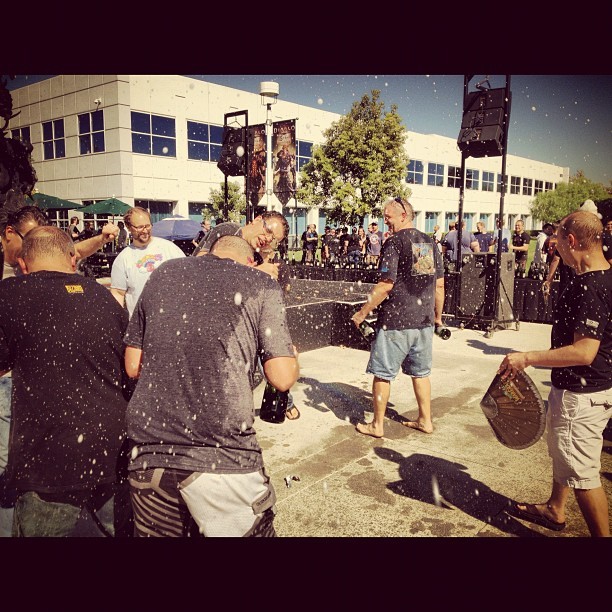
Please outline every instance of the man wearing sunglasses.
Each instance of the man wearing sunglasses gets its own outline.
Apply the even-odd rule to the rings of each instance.
[[[359,433],[381,439],[384,434],[384,418],[390,393],[390,384],[400,370],[411,377],[419,412],[417,421],[404,421],[405,426],[428,434],[433,432],[430,403],[431,399],[430,378],[434,324],[440,324],[444,300],[444,269],[441,255],[433,239],[413,227],[414,211],[408,200],[398,197],[389,199],[384,206],[384,220],[392,233],[382,246],[379,264],[380,279],[363,306],[351,319],[357,327],[380,305],[376,325],[377,329],[366,371],[374,376],[372,387],[374,418],[371,423],[358,423],[356,428]]]
[[[130,318],[131,317],[138,299],[151,273],[166,261],[186,256],[182,250],[171,241],[152,235],[152,225],[149,211],[140,207],[134,207],[124,215],[124,221],[132,236],[132,243],[122,250],[116,258],[111,269],[111,283],[110,290],[120,304],[127,307]]]
[[[279,265],[267,261],[263,254],[276,250],[281,241],[289,234],[288,222],[281,213],[274,211],[265,211],[243,227],[236,223],[226,222],[216,225],[199,244],[191,255],[198,256],[208,252],[219,237],[226,235],[236,235],[246,240],[255,252],[256,266],[259,270],[267,273],[277,281]]]

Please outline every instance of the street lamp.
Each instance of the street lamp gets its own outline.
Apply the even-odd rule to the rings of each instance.
[[[272,209],[270,202],[270,197],[273,191],[272,187],[273,183],[272,174],[272,149],[271,145],[272,135],[271,105],[276,103],[279,92],[279,84],[271,81],[260,82],[260,93],[261,103],[266,105],[266,169],[265,180],[266,202],[266,208],[268,211]]]

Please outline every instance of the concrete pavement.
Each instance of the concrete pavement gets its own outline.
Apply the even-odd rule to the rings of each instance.
[[[550,325],[521,322],[520,329],[498,330],[487,340],[483,331],[450,327],[453,335],[447,342],[435,337],[432,380],[432,409],[435,432],[429,435],[404,427],[400,421],[418,416],[410,378],[400,374],[392,384],[383,440],[356,433],[355,423],[372,418],[371,375],[365,373],[369,353],[362,350],[331,346],[300,354],[301,376],[291,391],[302,418],[274,425],[256,419],[255,428],[278,496],[276,526],[279,537],[589,537],[589,532],[572,494],[567,509],[566,529],[558,533],[508,516],[503,510],[509,499],[541,503],[549,497],[552,473],[544,437],[530,448],[515,451],[502,445],[495,436],[479,405],[504,355],[510,350],[543,349],[549,347]],[[612,493],[612,443],[605,439],[602,455],[602,482],[609,499]],[[550,387],[550,369],[532,367],[527,370],[545,401]],[[264,384],[255,389],[255,407],[260,405]]]

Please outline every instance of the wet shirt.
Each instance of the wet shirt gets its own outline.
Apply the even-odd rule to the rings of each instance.
[[[76,274],[42,271],[2,281],[0,295],[0,370],[12,369],[13,393],[10,450],[7,474],[17,488],[46,492],[74,491],[115,481],[119,450],[125,437],[125,413],[127,404],[122,386],[125,381],[123,366],[123,336],[129,316],[108,290],[93,279]]]
[[[383,244],[379,266],[380,280],[391,280],[394,284],[388,297],[381,305],[377,320],[377,325],[386,329],[417,329],[434,325],[434,304],[436,279],[444,277],[443,261],[436,244],[431,237],[414,228],[408,228],[393,234]]]
[[[612,268],[606,271],[589,272],[571,277],[566,288],[560,296],[555,311],[555,317],[551,335],[552,348],[572,345],[576,333],[600,340],[601,344],[595,360],[588,366],[574,366],[562,368],[552,368],[551,378],[552,384],[559,388],[581,393],[612,389]]]
[[[143,349],[142,371],[127,412],[128,434],[138,444],[130,468],[168,467],[193,471],[227,473],[246,473],[259,470],[263,465],[261,450],[254,430],[253,371],[259,354],[264,363],[268,358],[294,356],[280,285],[266,273],[211,254],[168,262],[152,275],[142,294],[127,331],[125,344]]]

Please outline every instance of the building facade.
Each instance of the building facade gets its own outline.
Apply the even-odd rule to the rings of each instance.
[[[86,204],[112,197],[150,209],[154,221],[176,213],[199,221],[207,208],[211,189],[219,189],[225,178],[217,166],[222,146],[224,115],[247,110],[249,125],[296,119],[297,170],[310,159],[313,145],[323,142],[323,132],[341,117],[337,114],[281,100],[283,92],[268,111],[260,95],[177,75],[60,75],[12,91],[14,116],[9,125],[11,136],[29,140],[33,146],[32,159],[38,178],[36,188],[39,192]],[[461,154],[454,138],[408,132],[405,147],[410,160],[405,179],[412,191],[411,202],[417,214],[416,227],[430,233],[437,224],[445,230],[458,213]],[[538,192],[554,189],[559,182],[569,181],[569,168],[509,155],[506,159],[507,189],[504,199],[504,222],[512,229],[515,220],[522,217],[528,230],[539,226],[529,215],[529,204]],[[493,231],[500,204],[501,156],[488,158],[467,158],[463,210],[468,231],[481,219]],[[307,208],[294,200],[283,207],[274,194],[264,195],[260,205],[282,211],[289,221],[292,234],[299,237],[308,223],[315,223],[321,234],[325,224],[325,210]],[[49,211],[59,226],[67,226],[72,210]],[[244,177],[227,177],[243,186]]]

